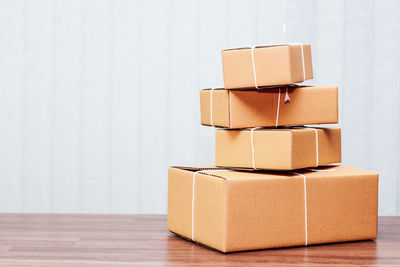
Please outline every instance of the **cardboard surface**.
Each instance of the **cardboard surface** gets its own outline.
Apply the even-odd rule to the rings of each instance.
[[[217,89],[213,90],[207,89],[200,91],[201,124],[211,126],[211,114],[214,126],[234,129],[242,128],[261,127],[274,127],[278,121],[277,126],[303,125],[312,124],[325,124],[338,123],[338,88],[333,86],[306,86],[300,87],[277,88],[265,90],[235,90]],[[285,102],[286,89],[290,100]],[[212,101],[212,110],[209,108]]]
[[[284,45],[262,46],[254,48],[254,63],[258,87],[267,86],[286,85],[300,82],[313,78],[312,62],[311,53],[311,48],[309,44],[303,44],[305,80],[303,74],[303,64],[301,48],[301,44],[288,44]],[[255,88],[255,83],[251,48],[241,48],[237,49],[222,50],[222,56],[224,83],[225,89],[244,88]]]
[[[200,168],[171,167],[169,171],[168,190],[168,217],[167,224],[168,230],[191,240],[193,232],[195,241],[224,252],[294,246],[371,239],[376,238],[377,232],[378,184],[378,174],[374,172],[346,166],[317,168],[322,171],[301,170],[296,173],[282,172],[215,170],[203,170],[194,174]],[[192,216],[194,220],[192,233]],[[305,175],[305,179],[299,174]]]
[[[222,167],[230,167],[253,168],[253,155],[256,169],[283,170],[289,170],[319,166],[341,162],[341,129],[336,127],[326,128],[319,128],[297,127],[295,128],[259,129],[254,130],[253,134],[253,147],[251,141],[251,133],[250,129],[240,130],[216,130],[215,157],[215,165]],[[252,148],[254,147],[254,155]]]

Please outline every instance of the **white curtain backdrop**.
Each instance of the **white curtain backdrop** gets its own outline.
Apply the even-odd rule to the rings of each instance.
[[[380,172],[379,215],[400,215],[400,140],[400,15],[400,1],[391,0],[327,1],[314,0],[306,1],[253,1],[123,0],[42,0],[38,1],[0,0],[0,212],[125,213],[166,213],[167,197],[167,166],[172,165],[187,165],[212,164],[214,159],[214,130],[200,125],[198,89],[223,85],[220,51],[225,48],[284,42],[310,42],[312,46],[315,79],[306,83],[318,85],[338,85],[340,89],[340,123],[342,127],[343,163]]]

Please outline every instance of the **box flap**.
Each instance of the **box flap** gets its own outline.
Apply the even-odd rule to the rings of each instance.
[[[171,168],[178,168],[183,170],[192,171],[201,171],[202,173],[211,175],[220,178],[227,180],[271,179],[287,178],[291,176],[296,175],[294,172],[303,174],[309,177],[321,177],[325,176],[334,177],[339,177],[356,175],[357,176],[368,175],[372,175],[377,174],[376,172],[343,165],[332,165],[330,166],[323,166],[315,168],[310,168],[302,169],[291,171],[281,171],[259,170],[254,170],[242,168],[234,168],[206,167],[190,167],[174,166]]]
[[[284,46],[295,45],[299,45],[302,43],[283,43],[281,44],[273,44],[259,45],[253,46],[256,48],[264,48],[269,47]],[[224,51],[236,50],[243,49],[250,49],[253,47],[249,46],[247,47],[231,48],[221,50]],[[303,45],[306,45],[306,43],[303,43]]]

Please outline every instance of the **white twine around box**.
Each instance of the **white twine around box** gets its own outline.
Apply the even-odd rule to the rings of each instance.
[[[251,46],[251,55],[253,72],[254,82],[254,87],[257,89],[259,89],[257,78],[256,70],[255,57],[255,49],[258,47],[256,46]],[[304,57],[304,53],[303,44],[301,43],[296,43],[296,45],[300,45],[302,61],[302,67],[303,77],[303,81],[307,80],[306,79],[305,61]]]
[[[285,96],[284,103],[290,102],[291,100],[288,93],[288,86],[286,86],[286,91]]]
[[[302,59],[302,63],[303,77],[303,81],[307,80],[306,79],[305,65],[304,54],[303,48],[303,44],[300,44]]]
[[[296,172],[288,171],[291,173],[302,177],[303,178],[304,192],[304,205],[305,215],[304,213],[305,221],[305,246],[309,245],[308,244],[308,221],[307,202],[307,185],[306,176],[307,175]],[[332,172],[337,171],[334,169],[330,169],[326,170],[322,169],[309,169],[307,170],[318,172]]]
[[[308,244],[308,226],[307,203],[307,189],[306,176],[303,174],[295,172],[289,172],[302,177],[303,177],[304,191],[304,200],[305,218],[305,246],[309,245]]]
[[[252,46],[251,48],[252,64],[253,70],[254,84],[256,89],[259,89],[258,86],[256,73],[255,62],[254,49],[255,51],[256,46]]]
[[[210,125],[213,127],[214,126],[213,121],[213,106],[212,108],[213,102],[213,92],[214,88],[211,88],[210,91]]]
[[[191,211],[192,219],[191,217],[192,221],[191,227],[192,227],[191,235],[191,239],[194,241],[195,241],[194,236],[194,211],[195,195],[195,179],[198,172],[201,172],[201,170],[198,171],[196,171],[193,173],[192,186],[192,213]]]
[[[314,128],[315,132],[315,137],[316,141],[315,146],[316,144],[316,163],[315,167],[318,167],[319,163],[319,154],[318,139],[318,130]]]
[[[253,134],[254,130],[261,128],[262,127],[254,127],[256,128],[252,128],[250,132],[251,143],[252,159],[252,163],[253,169],[257,170],[256,169],[255,164],[255,154],[254,156],[255,151],[254,144],[254,139]]]
[[[278,125],[279,119],[280,103],[281,89],[280,87],[278,90],[278,96],[277,107],[276,116],[275,127],[279,126]]]

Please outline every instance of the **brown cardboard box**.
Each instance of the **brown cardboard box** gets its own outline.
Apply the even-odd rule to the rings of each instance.
[[[234,129],[235,128],[267,127],[297,125],[338,123],[338,88],[331,86],[320,86],[308,87],[299,87],[277,88],[265,90],[246,90],[206,89],[200,91],[201,120],[201,124]]]
[[[277,128],[273,129],[269,128],[237,130],[216,130],[215,159],[215,165],[222,167],[233,167],[278,170],[291,170],[295,169],[313,167],[341,162],[341,128],[318,128],[296,127],[294,128]]]
[[[242,48],[223,50],[222,54],[224,85],[225,89],[242,88],[255,88],[265,86],[287,85],[304,81],[313,78],[311,49],[309,44],[284,44],[282,45],[258,46],[253,49],[248,47]]]
[[[346,166],[325,167],[323,171],[300,171],[296,173],[284,172],[257,172],[206,170],[195,172],[202,168],[169,167],[168,194],[168,217],[167,224],[168,230],[186,238],[223,252],[227,252],[328,243],[372,239],[377,237],[378,175],[374,172]]]

